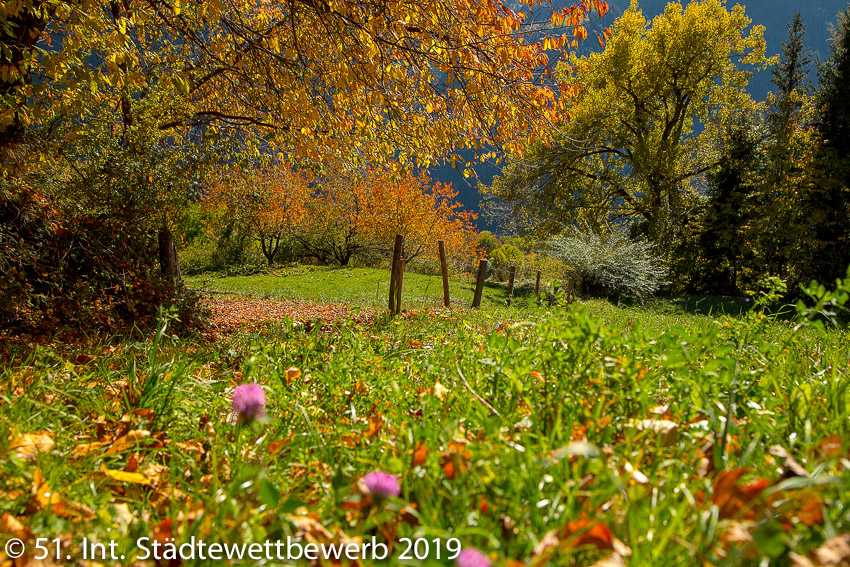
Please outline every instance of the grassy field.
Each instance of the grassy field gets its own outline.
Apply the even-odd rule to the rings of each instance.
[[[731,301],[711,303],[735,311],[734,318],[686,301],[622,307],[596,300],[563,307],[502,306],[504,290],[494,286],[482,311],[421,309],[405,317],[311,328],[288,323],[270,324],[209,341],[171,337],[166,323],[150,340],[34,345],[16,350],[2,369],[0,427],[0,533],[23,540],[33,558],[38,540],[63,556],[55,563],[82,564],[83,543],[116,541],[116,564],[149,564],[137,541],[236,543],[375,541],[390,545],[387,559],[363,564],[452,565],[457,546],[478,549],[497,565],[820,565],[816,549],[850,533],[850,345],[845,332],[806,323],[785,323]],[[211,287],[272,297],[373,302],[369,286],[383,303],[385,271],[305,271],[297,274],[215,279]],[[266,417],[243,423],[230,414],[233,387],[254,381],[266,389]],[[398,497],[381,498],[363,488],[363,475],[376,470],[395,475],[401,488]],[[439,279],[407,275],[409,297],[440,297]],[[453,282],[453,293],[472,296],[467,283]],[[301,565],[307,561],[273,559],[268,565]],[[418,558],[405,539],[421,539]]]
[[[236,293],[283,300],[301,299],[321,303],[343,303],[382,309],[386,307],[389,285],[389,273],[387,269],[302,266],[278,269],[269,274],[246,276],[222,276],[214,273],[186,278],[189,285],[198,289]],[[654,301],[652,312],[674,315],[697,314],[707,315],[740,314],[750,306],[744,299],[720,297],[692,297]],[[403,288],[403,307],[414,309],[442,307],[442,281],[440,276],[407,272],[405,276]],[[518,312],[535,311],[536,301],[533,279],[516,280],[513,306]],[[471,278],[451,277],[449,286],[453,306],[462,307],[471,305],[475,281]],[[507,298],[507,283],[486,280],[481,304],[485,309],[505,306]],[[543,298],[557,282],[543,280],[540,285]]]

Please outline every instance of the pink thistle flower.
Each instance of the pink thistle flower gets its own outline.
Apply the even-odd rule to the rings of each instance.
[[[396,497],[400,495],[400,488],[398,480],[394,475],[376,470],[368,473],[361,478],[361,491],[379,498],[383,498]]]
[[[266,402],[265,392],[261,386],[255,383],[243,383],[235,388],[232,395],[232,408],[239,416],[240,420],[245,421],[251,421],[255,419],[263,417],[265,413],[264,407]]]
[[[493,562],[482,552],[474,548],[463,548],[455,559],[457,567],[491,567]]]

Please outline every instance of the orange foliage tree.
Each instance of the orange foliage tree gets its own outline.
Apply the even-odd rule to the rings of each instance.
[[[365,255],[386,256],[392,251],[395,235],[400,234],[405,237],[405,257],[409,260],[419,257],[435,259],[437,255],[436,240],[444,240],[448,249],[455,259],[465,259],[474,255],[476,238],[473,222],[475,215],[464,210],[459,202],[455,201],[457,194],[450,185],[432,181],[424,170],[417,174],[407,169],[398,175],[391,167],[370,167],[349,171],[339,171],[332,177],[323,179],[314,192],[312,198],[304,202],[303,222],[298,226],[295,235],[308,254],[323,262],[334,260],[346,266],[352,258]]]
[[[249,229],[251,235],[258,242],[269,265],[273,264],[279,252],[281,243],[292,237],[297,227],[304,222],[305,204],[309,199],[311,190],[307,178],[285,165],[278,164],[238,170],[218,176],[209,185],[203,197],[203,205],[212,220],[211,227],[214,233],[225,224],[236,222]]]

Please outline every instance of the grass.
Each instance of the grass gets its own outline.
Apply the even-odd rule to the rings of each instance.
[[[299,266],[294,268],[283,268],[266,275],[220,277],[205,275],[186,278],[190,286],[217,291],[251,294],[272,299],[292,300],[299,299],[324,303],[345,303],[373,307],[385,307],[389,291],[389,271],[385,269],[334,267]],[[403,291],[403,304],[409,308],[438,307],[442,305],[442,278],[438,275],[424,275],[407,271],[404,276]],[[470,305],[474,292],[474,280],[452,277],[450,281],[450,294],[453,305]],[[506,298],[506,285],[486,282],[483,302],[504,306]]]
[[[850,378],[850,342],[844,332],[778,322],[754,309],[735,317],[702,315],[678,303],[621,307],[600,301],[577,303],[565,308],[503,307],[495,291],[485,310],[423,310],[411,316],[309,331],[291,324],[271,325],[223,337],[218,343],[171,338],[167,326],[148,341],[34,346],[3,366],[0,429],[0,531],[33,545],[37,538],[59,539],[63,553],[80,558],[82,541],[115,541],[127,565],[140,553],[135,540],[144,537],[213,543],[371,540],[394,545],[385,565],[450,565],[450,546],[476,547],[501,565],[590,565],[604,557],[636,566],[790,564],[794,554],[807,555],[830,538],[850,532]],[[293,298],[304,288],[326,300],[363,297],[370,284],[351,281],[370,272],[341,270],[215,281],[218,288]],[[250,380],[266,388],[268,416],[261,422],[240,425],[229,417],[231,387]],[[366,472],[377,469],[399,476],[401,494],[387,501],[362,494],[357,482]],[[401,560],[405,538],[428,538],[428,558]],[[431,294],[426,278],[408,274],[410,297]],[[466,283],[453,282],[461,297]]]

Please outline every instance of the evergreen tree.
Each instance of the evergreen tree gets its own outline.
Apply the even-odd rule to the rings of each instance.
[[[703,222],[703,231],[698,241],[704,264],[701,286],[703,291],[722,294],[733,294],[741,292],[740,286],[751,283],[741,281],[741,267],[752,264],[753,259],[748,252],[753,246],[747,246],[745,228],[756,211],[750,210],[752,198],[759,190],[763,177],[762,165],[760,160],[763,129],[759,127],[760,119],[742,114],[740,120],[729,126],[722,146],[722,160],[720,166],[708,175],[709,189],[709,201]]]
[[[819,87],[816,96],[819,114],[817,124],[823,142],[819,153],[815,182],[803,205],[811,212],[811,230],[818,250],[815,256],[812,273],[813,278],[826,283],[843,276],[850,260],[850,156],[850,62],[850,7],[839,14],[837,26],[833,30],[830,55],[826,61],[819,66]]]
[[[802,106],[802,100],[804,96],[811,94],[812,87],[808,79],[810,65],[812,61],[811,50],[804,45],[805,27],[799,11],[788,26],[788,39],[782,42],[782,51],[779,64],[772,71],[772,81],[779,91],[775,95],[775,103],[770,115],[776,153],[774,158],[777,162],[777,170],[783,172],[787,163],[787,148],[794,126],[793,121],[797,116]]]
[[[850,145],[850,96],[850,7],[839,13],[838,24],[834,29],[831,40],[831,52],[826,62],[818,66],[819,84],[817,99],[820,112],[819,127],[824,139],[824,146],[835,151],[838,156],[847,156]]]

